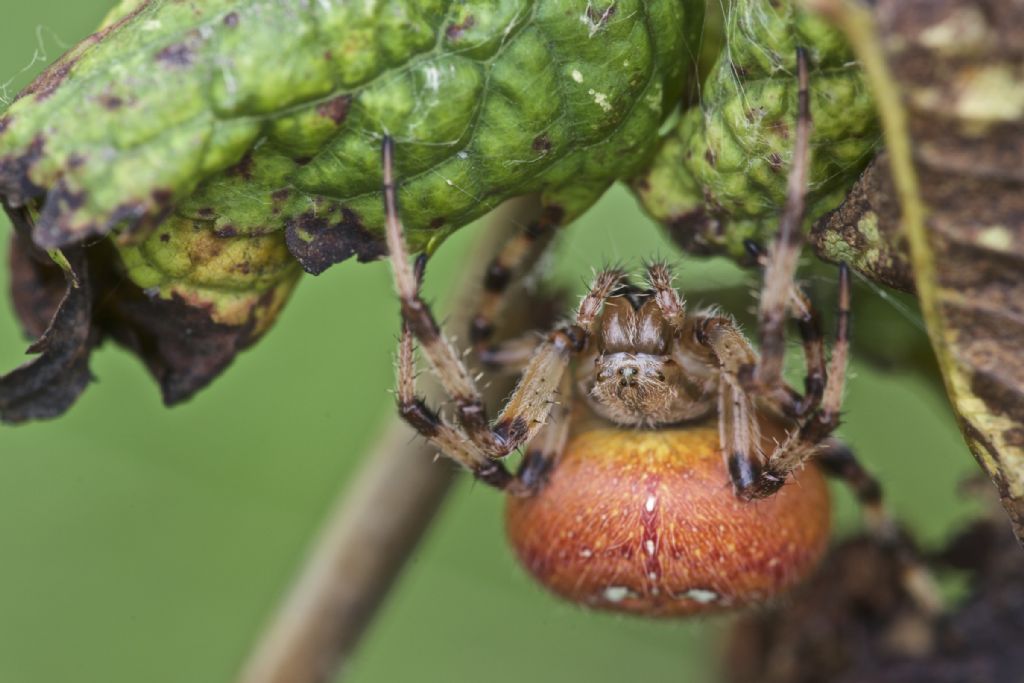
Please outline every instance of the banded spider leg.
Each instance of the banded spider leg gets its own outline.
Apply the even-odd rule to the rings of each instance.
[[[421,299],[419,270],[410,263],[398,211],[393,171],[393,141],[386,137],[383,146],[384,189],[386,213],[386,239],[403,321],[398,360],[398,399],[401,416],[416,430],[484,482],[497,488],[526,493],[540,482],[565,441],[563,409],[553,410],[559,390],[564,390],[570,359],[584,348],[603,303],[620,284],[624,273],[610,269],[599,274],[578,308],[573,322],[556,327],[538,344],[513,393],[493,422],[489,420],[479,388],[455,347],[443,334],[428,305]],[[414,338],[418,343],[445,391],[455,405],[455,423],[428,406],[415,392]],[[525,444],[530,444],[519,476],[513,476],[500,460]]]

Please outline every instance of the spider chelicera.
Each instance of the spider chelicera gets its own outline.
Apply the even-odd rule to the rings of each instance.
[[[387,240],[403,321],[398,360],[398,402],[402,417],[427,439],[485,483],[510,494],[507,523],[510,540],[523,563],[543,584],[565,597],[590,606],[656,615],[678,615],[726,608],[766,599],[804,577],[815,567],[826,546],[829,529],[829,498],[818,467],[803,467],[810,459],[849,482],[866,508],[880,518],[880,489],[847,449],[829,436],[838,425],[847,360],[850,281],[845,265],[839,269],[838,333],[827,364],[818,315],[794,280],[800,250],[808,169],[810,120],[806,55],[798,50],[799,95],[794,155],[778,235],[767,250],[749,245],[765,271],[760,303],[760,355],[730,316],[713,308],[689,313],[665,262],[650,263],[642,287],[617,268],[600,272],[571,318],[548,333],[491,345],[490,338],[512,275],[551,233],[544,215],[496,255],[486,274],[482,304],[469,332],[481,362],[489,368],[522,372],[517,386],[495,419],[489,420],[479,389],[459,350],[445,337],[419,293],[425,259],[410,262],[396,205],[391,140],[383,148]],[[415,339],[455,407],[454,421],[433,410],[415,393]],[[805,390],[799,393],[783,379],[786,318],[794,317],[802,339],[806,369]],[[517,472],[511,472],[502,460],[520,447],[526,450]]]

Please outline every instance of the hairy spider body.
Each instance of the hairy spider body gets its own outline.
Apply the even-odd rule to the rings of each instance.
[[[511,494],[508,517],[509,538],[529,570],[555,592],[586,604],[653,614],[682,614],[743,604],[771,596],[807,574],[820,557],[828,530],[829,506],[817,469],[803,466],[813,459],[851,484],[868,511],[881,509],[879,488],[848,451],[829,437],[839,421],[848,342],[849,274],[840,266],[837,336],[827,364],[818,315],[794,280],[800,246],[809,150],[807,55],[798,53],[800,89],[793,161],[778,236],[766,250],[749,245],[765,271],[759,311],[761,353],[756,352],[732,317],[711,308],[689,314],[666,263],[648,263],[644,286],[635,285],[620,269],[600,271],[572,317],[543,336],[531,334],[496,345],[489,343],[510,277],[550,241],[544,215],[494,258],[484,283],[485,295],[469,332],[481,363],[493,369],[520,373],[519,383],[492,421],[463,355],[443,334],[419,292],[426,257],[410,263],[395,198],[392,142],[385,138],[383,153],[387,240],[403,321],[398,363],[399,412],[417,431],[487,484]],[[415,338],[454,406],[453,419],[435,412],[415,393]],[[782,376],[787,316],[795,319],[803,343],[806,372],[802,394],[789,385]],[[515,474],[504,465],[504,458],[522,447],[525,455]],[[597,432],[580,433],[580,421],[603,420]],[[783,486],[798,477],[801,486]]]
[[[636,290],[626,295],[609,298],[596,322],[594,342],[577,364],[577,389],[595,413],[618,425],[652,428],[694,420],[708,415],[715,410],[715,374],[683,325],[678,337],[673,328],[679,321],[669,322],[658,303],[650,293]]]
[[[507,536],[521,563],[538,582],[565,599],[594,608],[666,617],[714,612],[764,601],[797,583],[817,565],[827,545],[830,523],[828,490],[818,467],[803,468],[778,494],[752,503],[739,500],[731,492],[729,476],[723,464],[714,420],[705,420],[696,425],[658,430],[595,428],[573,436],[544,487],[533,497],[509,497],[506,513]]]

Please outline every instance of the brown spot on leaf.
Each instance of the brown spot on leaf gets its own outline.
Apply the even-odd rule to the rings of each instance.
[[[240,176],[245,180],[250,181],[253,177],[253,156],[250,150],[233,166],[227,169],[226,174],[234,176]]]
[[[333,265],[354,256],[361,262],[374,260],[386,255],[386,248],[382,238],[369,232],[355,213],[346,208],[341,208],[341,218],[333,223],[321,213],[307,212],[290,221],[286,228],[286,242],[289,250],[307,272],[317,275]]]
[[[1003,433],[1004,440],[1007,445],[1020,448],[1024,448],[1024,427],[1013,427]]]
[[[123,106],[124,100],[119,96],[111,94],[103,94],[98,98],[101,105],[106,109],[111,111],[116,110]]]
[[[281,188],[271,193],[271,205],[270,209],[272,214],[277,215],[281,213],[283,205],[286,203],[291,196],[291,190],[287,188]]]
[[[74,55],[70,52],[45,70],[19,94],[18,99],[32,94],[40,101],[47,99],[60,86],[79,59],[80,55]]]
[[[84,205],[86,196],[84,191],[74,191],[68,187],[66,181],[62,176],[47,193],[46,201],[32,230],[32,238],[35,244],[46,249],[60,248],[68,242],[70,232],[73,241],[75,237],[71,230],[66,226],[67,216]]]
[[[228,27],[233,28],[237,26],[239,22],[239,17],[237,13],[233,11],[226,14],[223,20],[224,25]]]
[[[166,188],[156,188],[151,191],[151,196],[155,205],[158,207],[169,207],[173,199],[173,195],[172,191]]]
[[[532,145],[533,150],[544,153],[550,152],[552,144],[547,134],[543,133],[534,138]]]
[[[666,227],[670,237],[680,248],[689,253],[697,255],[711,255],[721,252],[714,237],[720,230],[720,221],[712,216],[704,207],[698,206],[691,211],[672,217],[666,222]]]
[[[475,25],[476,21],[474,16],[470,14],[465,17],[461,22],[451,24],[446,28],[445,33],[447,38],[452,41],[457,41],[464,33]]]
[[[600,9],[591,2],[587,3],[586,14],[591,26],[591,31],[597,30],[601,28],[616,14],[617,10],[616,2],[613,1],[605,7]]]
[[[352,99],[351,95],[341,95],[318,105],[316,109],[318,115],[332,120],[336,125],[340,125],[347,117]]]
[[[155,60],[171,67],[182,67],[191,65],[193,60],[193,49],[191,45],[186,42],[181,42],[168,45],[155,54]]]
[[[4,197],[11,206],[17,207],[24,206],[33,198],[44,194],[45,190],[31,181],[29,174],[34,164],[43,157],[45,144],[42,135],[37,135],[25,151],[19,155],[0,157],[0,197]]]

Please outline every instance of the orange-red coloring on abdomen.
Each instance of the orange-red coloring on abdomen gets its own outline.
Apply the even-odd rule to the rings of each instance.
[[[830,508],[827,487],[819,470],[812,465],[797,473],[776,495],[750,503],[735,498],[720,450],[718,430],[711,425],[653,431],[598,429],[573,437],[547,484],[534,497],[509,498],[506,517],[508,537],[521,562],[540,583],[568,600],[591,607],[654,616],[679,616],[712,612],[765,601],[805,578],[819,563],[827,544],[830,526]]]

